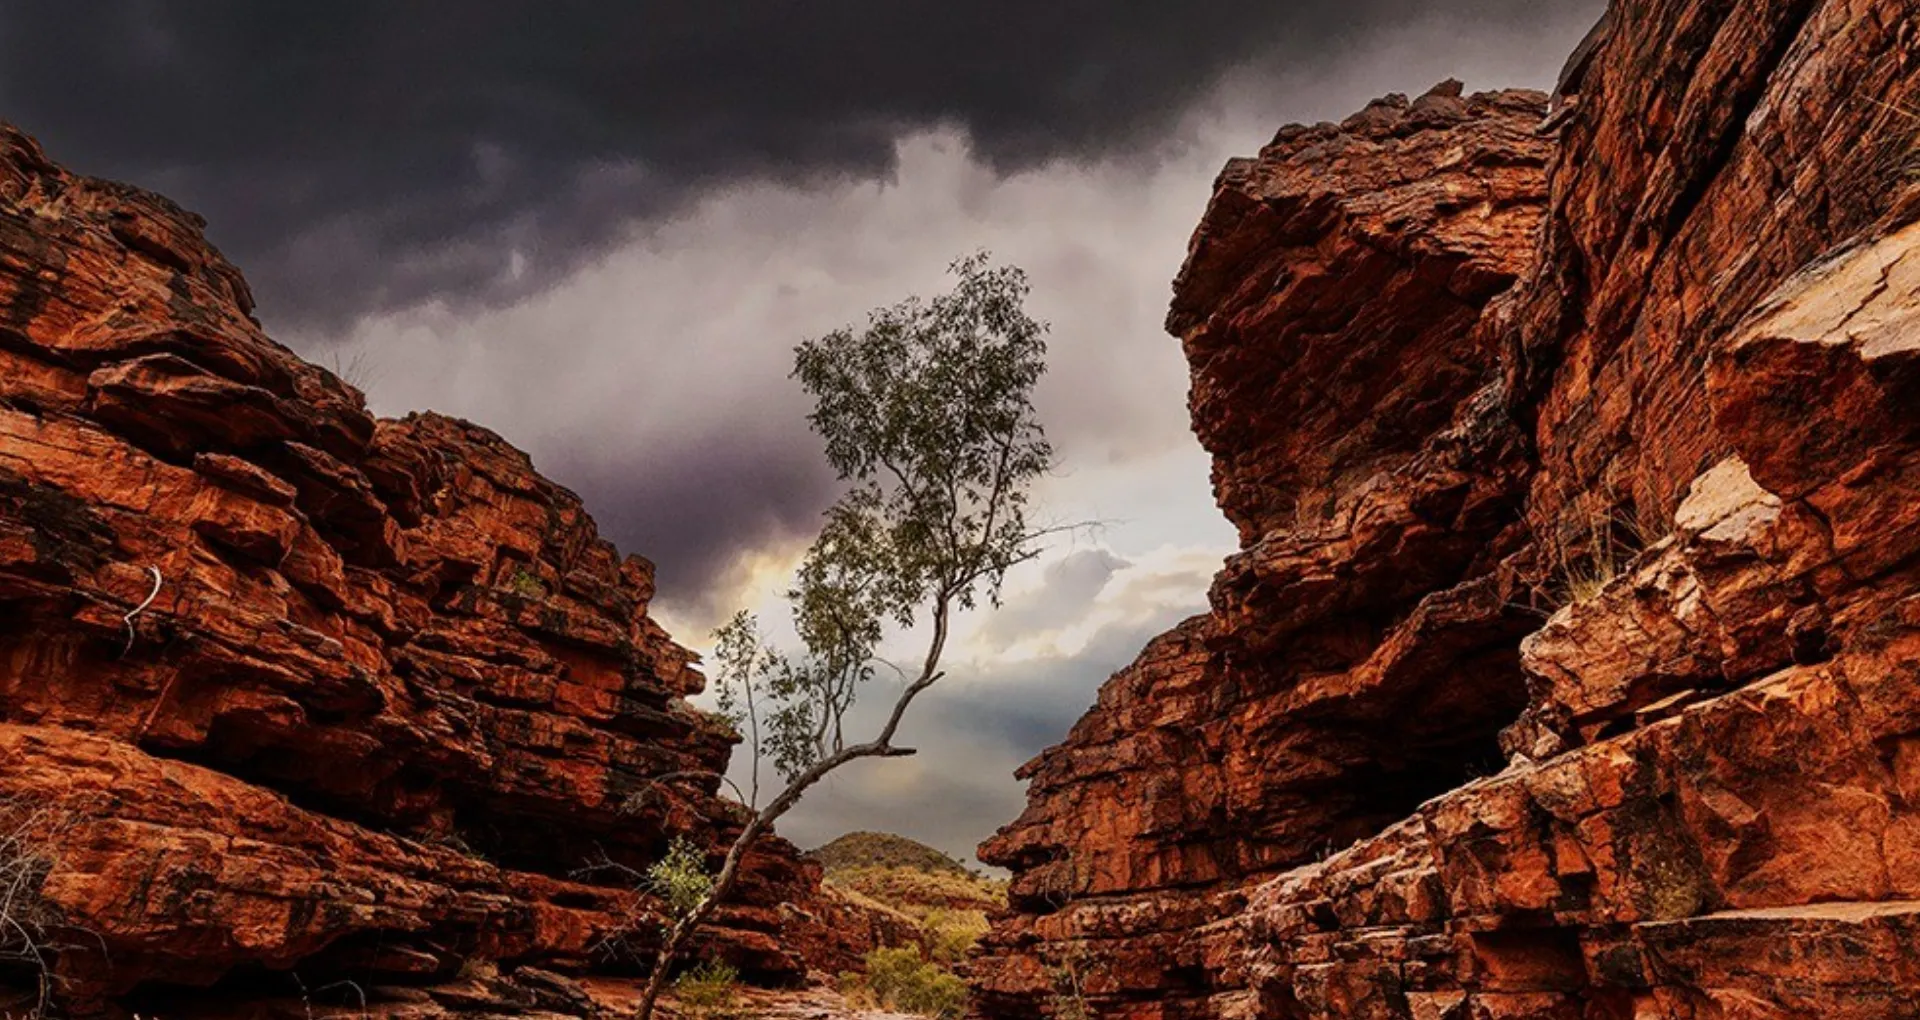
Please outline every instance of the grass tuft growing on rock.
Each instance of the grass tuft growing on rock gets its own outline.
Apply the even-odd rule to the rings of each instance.
[[[1568,497],[1564,504],[1568,512],[1546,543],[1550,573],[1543,590],[1536,589],[1536,595],[1550,610],[1569,605],[1585,605],[1598,599],[1615,581],[1629,573],[1639,555],[1665,539],[1671,530],[1669,523],[1657,515],[1657,501],[1635,499],[1624,504],[1609,491]]]
[[[547,588],[535,574],[523,568],[516,568],[509,578],[508,587],[511,592],[519,597],[535,601],[544,600],[548,594]]]
[[[1916,134],[1906,146],[1902,157],[1904,164],[1902,168],[1904,175],[1910,178],[1920,177],[1920,110],[1901,104],[1869,96],[1868,100],[1912,124],[1916,125]]]
[[[734,967],[721,962],[714,961],[701,964],[681,974],[674,982],[674,998],[683,1014],[695,1020],[728,1020],[739,1015],[739,973]]]

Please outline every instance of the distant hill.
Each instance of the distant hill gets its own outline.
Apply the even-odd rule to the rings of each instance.
[[[820,863],[829,877],[858,868],[902,868],[934,874],[945,873],[972,875],[968,868],[945,853],[903,836],[872,832],[853,832],[842,836],[804,855]]]
[[[858,831],[839,838],[805,855],[823,865],[826,886],[860,903],[899,915],[924,928],[930,955],[947,963],[957,962],[971,943],[986,930],[988,914],[1006,906],[1006,883],[986,877],[936,849],[898,835]]]
[[[876,919],[876,929],[889,923],[905,935],[898,942],[866,953],[860,970],[839,974],[838,989],[856,1008],[889,1011],[875,1016],[918,1016],[936,1020],[958,1020],[967,1006],[967,959],[980,938],[989,931],[989,915],[1006,908],[1006,884],[986,877],[938,850],[900,835],[855,831],[805,854],[823,867],[823,892]]]

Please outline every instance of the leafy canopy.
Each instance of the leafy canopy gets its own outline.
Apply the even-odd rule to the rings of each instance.
[[[915,297],[872,312],[864,329],[844,328],[798,345],[794,375],[816,402],[809,421],[847,492],[832,506],[787,595],[805,654],[793,659],[767,649],[752,616],[742,613],[719,632],[719,706],[739,724],[753,708],[765,709],[765,749],[789,780],[847,746],[842,724],[861,687],[875,675],[875,651],[887,622],[911,628],[923,611],[932,615],[937,632],[917,685],[932,683],[952,608],[972,609],[983,598],[996,606],[1006,570],[1033,555],[1037,533],[1027,521],[1028,487],[1050,467],[1052,452],[1032,406],[1032,390],[1045,371],[1045,326],[1025,313],[1028,279],[1018,267],[995,266],[983,252],[952,263],[953,290],[926,301]],[[750,702],[757,689],[766,704]]]

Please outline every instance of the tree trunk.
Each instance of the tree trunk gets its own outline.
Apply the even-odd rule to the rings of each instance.
[[[949,629],[951,596],[943,589],[934,609],[935,630],[921,676],[901,693],[883,730],[874,741],[843,749],[821,760],[793,780],[767,807],[751,818],[733,844],[711,888],[695,908],[671,926],[658,954],[638,1011],[636,1020],[650,1020],[671,972],[692,933],[709,918],[737,885],[747,851],[774,822],[797,804],[806,791],[836,769],[854,760],[872,757],[904,757],[916,753],[910,748],[896,748],[891,743],[911,702],[942,676],[937,670]]]

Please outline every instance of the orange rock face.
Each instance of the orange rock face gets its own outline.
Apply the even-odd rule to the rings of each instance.
[[[1229,165],[1178,282],[1170,324],[1193,363],[1195,430],[1215,458],[1217,496],[1244,543],[1214,583],[1211,612],[1160,639],[1109,684],[1067,741],[1029,765],[1029,810],[981,849],[1014,872],[1012,903],[975,963],[976,1009],[988,1016],[1208,1017],[1616,1020],[1907,1016],[1920,989],[1920,417],[1920,125],[1893,111],[1920,96],[1920,41],[1904,6],[1866,1],[1656,0],[1622,7],[1556,137],[1540,138],[1541,97],[1436,95],[1379,103],[1342,125],[1286,129],[1258,159]]]
[[[252,319],[245,282],[201,237],[199,220],[154,195],[61,172],[26,137],[0,127],[0,837],[22,828],[39,863],[32,893],[45,959],[21,963],[17,936],[0,931],[0,1006],[35,993],[43,966],[55,999],[75,1013],[212,1016],[278,998],[297,1016],[307,989],[351,990],[415,1017],[514,1007],[581,1014],[567,974],[637,968],[603,941],[629,918],[654,911],[617,867],[644,868],[677,834],[717,846],[737,825],[711,779],[673,776],[723,770],[735,737],[683,700],[703,683],[685,652],[647,614],[653,568],[602,541],[575,496],[537,475],[526,457],[480,427],[432,415],[377,421],[353,389],[267,339]],[[704,948],[769,981],[799,978],[826,922],[806,912],[818,872],[777,839],[752,858],[746,891]]]

